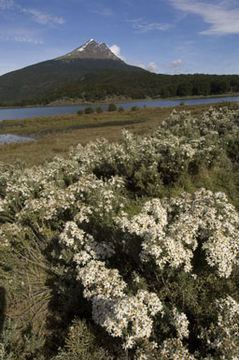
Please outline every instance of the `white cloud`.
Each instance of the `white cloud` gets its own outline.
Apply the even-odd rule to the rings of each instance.
[[[0,32],[0,41],[11,41],[23,43],[29,43],[37,45],[43,44],[43,41],[40,39],[36,38],[34,31],[28,31],[24,29],[2,29],[1,27]]]
[[[127,21],[131,23],[132,23],[132,28],[138,33],[146,33],[152,31],[165,31],[172,27],[172,25],[167,23],[153,22],[147,22],[140,18],[139,19],[129,20]]]
[[[145,70],[147,70],[151,72],[159,72],[159,70],[160,68],[156,62],[153,61],[148,64],[139,63],[137,62],[133,64],[133,65],[143,68]]]
[[[153,72],[157,72],[159,71],[159,67],[157,63],[153,61],[146,65],[142,63],[138,63],[138,62],[132,64],[132,65],[137,66],[149,71]],[[125,57],[121,55],[121,50],[119,46],[115,44],[111,46],[108,46],[111,51],[118,57],[124,61],[126,61],[126,59]]]
[[[147,65],[146,65],[142,63],[137,63],[131,64],[137,66],[149,71],[153,72],[157,72],[159,71],[159,67],[157,63],[152,61]],[[118,57],[124,61],[126,61],[126,59],[125,57],[121,55],[120,51],[121,51],[119,46],[115,44],[109,47],[109,49]]]
[[[133,65],[143,68],[145,71],[146,69],[146,65],[142,63],[137,63],[133,64]]]
[[[113,16],[114,14],[113,10],[112,10],[109,8],[103,8],[98,10],[96,9],[95,9],[91,12],[94,13],[95,13],[102,16]]]
[[[43,41],[41,40],[35,39],[28,36],[20,35],[16,35],[18,34],[12,35],[0,34],[0,41],[11,41],[27,43],[35,44],[36,45],[43,44]]]
[[[149,63],[146,67],[146,69],[152,72],[157,72],[159,71],[159,67],[158,64],[152,61],[152,62]]]
[[[195,14],[200,16],[203,18],[204,22],[210,25],[210,27],[199,33],[205,35],[216,35],[235,34],[239,34],[239,7],[230,8],[235,2],[228,0],[227,2],[223,1],[217,3],[219,4],[214,4],[207,2],[187,0],[170,0],[171,3],[175,8],[185,12]]]
[[[24,13],[31,15],[34,21],[38,23],[43,25],[54,24],[58,24],[60,25],[65,23],[65,20],[61,17],[52,16],[52,15],[42,12],[36,9],[31,9],[21,8],[21,11]]]
[[[40,24],[44,25],[48,25],[55,24],[61,25],[66,22],[65,21],[62,17],[53,16],[49,14],[43,12],[37,9],[27,8],[23,7],[13,0],[0,0],[0,10],[12,10],[25,14],[30,15],[33,20],[34,21]]]
[[[8,9],[12,9],[10,8],[14,7],[14,1],[12,0],[0,0],[0,9],[4,10]]]
[[[42,40],[34,39],[30,37],[26,36],[16,35],[12,37],[13,38],[9,40],[13,40],[17,42],[22,42],[36,44],[36,45],[41,44],[43,44],[43,41]]]
[[[178,59],[173,61],[172,62],[167,64],[163,64],[162,67],[166,70],[173,73],[180,71],[183,65],[183,63],[182,59]]]
[[[181,59],[177,59],[177,60],[172,61],[170,65],[172,66],[170,67],[178,67],[182,65],[182,60]]]
[[[149,64],[145,64],[137,62],[131,63],[131,65],[137,66],[149,71],[153,72],[157,72],[159,71],[159,67],[157,63],[153,61],[152,60]],[[119,46],[115,44],[111,46],[108,46],[111,51],[118,57],[124,61],[126,61],[126,59],[125,57],[121,55],[121,50]]]
[[[120,51],[121,51],[119,46],[115,44],[111,46],[109,46],[109,49],[118,57],[124,61],[127,59],[125,57],[121,55]]]

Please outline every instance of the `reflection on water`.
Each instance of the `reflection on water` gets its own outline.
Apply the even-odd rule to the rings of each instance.
[[[0,145],[14,142],[25,142],[34,141],[34,139],[29,137],[19,136],[11,134],[3,134],[5,135],[0,135]]]

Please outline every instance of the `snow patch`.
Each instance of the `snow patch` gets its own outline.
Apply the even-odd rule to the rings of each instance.
[[[92,39],[89,40],[83,45],[81,47],[76,50],[80,52],[81,52],[85,50],[85,49],[90,43],[94,41],[93,37]]]

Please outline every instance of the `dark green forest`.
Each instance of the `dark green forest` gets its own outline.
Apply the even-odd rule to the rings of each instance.
[[[20,106],[40,104],[41,105],[46,105],[56,100],[67,99],[79,99],[84,102],[97,101],[101,101],[111,97],[124,97],[130,99],[143,99],[148,97],[153,98],[162,97],[160,98],[194,96],[204,96],[228,94],[239,92],[239,75],[226,75],[186,74],[175,75],[157,74],[146,71],[124,70],[112,69],[114,70],[101,70],[84,74],[75,81],[71,76],[67,81],[67,77],[64,78],[64,82],[60,81],[60,72],[55,74],[55,81],[51,86],[39,88],[37,92],[34,92],[34,80],[32,83],[28,78],[29,90],[28,96],[16,99],[2,101],[0,96],[0,106],[9,106],[13,105]],[[36,94],[31,97],[29,94]]]

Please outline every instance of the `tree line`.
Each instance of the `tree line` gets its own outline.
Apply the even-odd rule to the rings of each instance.
[[[155,98],[159,97],[163,98],[193,96],[204,96],[230,94],[239,92],[239,75],[218,75],[196,74],[184,74],[176,75],[156,74],[144,71],[140,72],[134,71],[110,70],[105,70],[87,74],[75,81],[70,80],[62,85],[56,85],[49,90],[44,91],[32,98],[0,102],[0,106],[4,106],[11,105],[20,106],[40,104],[45,105],[60,99],[79,99],[86,102],[93,101],[101,101],[111,97],[123,97],[131,99]]]

